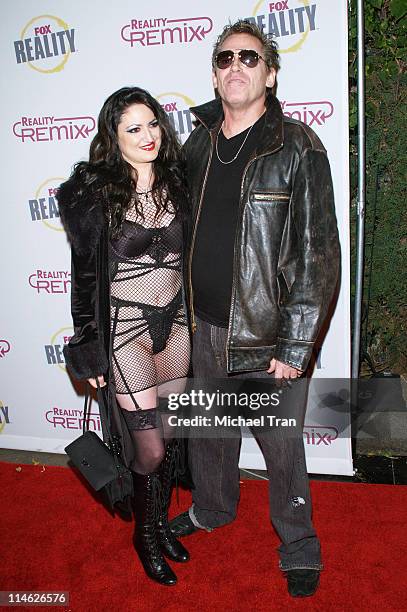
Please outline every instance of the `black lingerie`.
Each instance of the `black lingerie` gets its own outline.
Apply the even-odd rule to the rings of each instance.
[[[179,221],[175,217],[168,226],[156,228],[147,228],[138,223],[126,220],[123,223],[121,236],[111,241],[111,246],[113,250],[119,257],[130,258],[136,258],[143,254],[147,254],[157,261],[163,261],[169,253],[180,253],[181,249],[181,237]]]
[[[151,201],[146,200],[146,207],[143,211],[144,218],[137,217],[135,212],[128,213],[119,236],[110,240],[109,257],[109,268],[111,288],[111,315],[112,365],[117,393],[133,394],[166,381],[184,377],[188,371],[189,339],[182,299],[181,253],[182,243],[182,228],[180,220],[176,215],[166,212],[157,221]]]
[[[143,322],[147,325],[148,331],[152,341],[152,353],[156,354],[164,350],[174,322],[184,324],[182,317],[182,294],[180,290],[175,297],[169,303],[162,307],[138,302],[130,302],[112,297],[111,302],[112,306],[115,307],[115,314],[113,318],[113,332],[116,339],[118,339],[122,336],[126,336],[127,339],[115,345],[116,351],[120,350],[126,343],[140,336],[145,332]],[[141,310],[142,316],[132,319],[135,324],[132,329],[121,332],[117,330],[118,323],[126,321],[120,319],[119,313],[121,307],[135,307]],[[132,337],[128,339],[129,332],[132,333]]]

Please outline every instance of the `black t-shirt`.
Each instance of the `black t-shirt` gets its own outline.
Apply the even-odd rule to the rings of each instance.
[[[219,157],[224,161],[231,161],[244,141],[243,147],[235,160],[229,164],[222,164],[214,150],[208,176],[195,241],[192,263],[192,281],[195,311],[199,318],[221,327],[228,327],[232,285],[234,246],[238,214],[242,178],[245,167],[255,148],[264,125],[264,115],[262,115],[253,126],[248,136],[248,132],[250,128],[226,140],[221,129],[218,139],[218,147]]]

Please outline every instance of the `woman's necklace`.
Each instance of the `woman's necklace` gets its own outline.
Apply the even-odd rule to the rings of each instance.
[[[138,182],[136,186],[136,194],[141,195],[145,196],[152,191],[151,187],[152,187],[153,168],[151,167],[149,176],[144,188],[143,187],[139,187],[140,183]]]

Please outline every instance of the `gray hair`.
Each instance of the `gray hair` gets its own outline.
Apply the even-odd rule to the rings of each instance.
[[[218,37],[215,43],[212,55],[212,65],[215,66],[215,61],[220,48],[225,40],[230,36],[234,34],[248,34],[260,41],[263,47],[264,60],[269,70],[273,69],[277,72],[280,67],[280,60],[277,48],[277,43],[273,39],[271,34],[264,34],[255,23],[247,19],[241,19],[232,24],[226,25],[221,33]]]

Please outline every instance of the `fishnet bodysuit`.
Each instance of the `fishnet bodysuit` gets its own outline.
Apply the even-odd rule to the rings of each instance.
[[[185,377],[188,371],[190,347],[186,319],[182,303],[182,285],[181,262],[182,230],[179,218],[171,210],[155,218],[156,208],[151,192],[140,196],[144,218],[138,217],[134,207],[128,211],[119,237],[110,241],[109,265],[111,288],[111,326],[113,371],[117,393],[130,395],[170,380]]]

